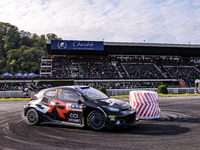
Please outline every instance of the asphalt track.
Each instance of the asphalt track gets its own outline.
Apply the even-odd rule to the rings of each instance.
[[[200,97],[197,97],[167,98],[159,98],[159,103],[161,110],[161,117],[157,120],[141,120],[128,129],[108,130],[97,132],[83,128],[75,128],[63,126],[50,125],[30,126],[25,123],[22,113],[23,107],[27,102],[27,101],[0,102],[0,150],[30,150],[34,149],[41,150],[55,150],[66,149],[91,150],[96,149],[105,150],[109,149],[116,150],[120,149],[141,150],[147,149],[148,150],[200,150]]]

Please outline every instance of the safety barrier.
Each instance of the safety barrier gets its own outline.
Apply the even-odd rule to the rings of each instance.
[[[151,91],[155,91],[158,89],[156,88],[136,88],[134,89],[106,89],[107,91],[107,95],[111,96],[120,95],[129,95],[130,91],[146,90]],[[171,94],[179,94],[190,93],[194,93],[194,89],[196,88],[168,88],[168,93]],[[22,97],[24,96],[22,91],[0,91],[0,97]]]
[[[158,96],[157,92],[147,91],[131,91],[129,97],[129,102],[132,107],[137,111],[136,116],[140,118],[141,119],[156,119],[160,117],[160,110],[158,100]]]
[[[22,91],[0,91],[0,98],[8,98],[12,97],[16,98],[20,97],[24,97],[24,95]]]

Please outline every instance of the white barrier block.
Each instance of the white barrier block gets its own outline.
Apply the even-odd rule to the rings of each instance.
[[[141,119],[156,119],[160,117],[160,111],[158,99],[158,94],[157,92],[149,91],[130,91],[129,96],[129,104],[137,111],[136,116],[140,118]]]

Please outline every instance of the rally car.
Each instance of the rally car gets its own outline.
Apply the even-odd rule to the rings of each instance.
[[[38,92],[35,96],[31,97],[31,101],[24,107],[24,115],[26,118],[28,124],[33,125],[37,125],[41,123],[53,123],[79,127],[88,127],[94,130],[102,130],[108,127],[127,127],[131,125],[138,120],[136,118],[136,111],[127,103],[121,100],[109,97],[100,91],[90,87],[86,86],[59,86],[61,87],[56,87],[44,89]]]

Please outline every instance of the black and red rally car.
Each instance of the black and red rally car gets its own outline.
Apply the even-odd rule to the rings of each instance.
[[[86,86],[59,86],[61,87],[56,87],[44,89],[38,92],[24,108],[24,114],[29,125],[37,125],[41,123],[53,123],[66,125],[80,127],[88,126],[90,128],[94,130],[101,130],[107,127],[127,127],[131,125],[137,121],[136,116],[136,111],[127,103],[121,100],[109,97],[100,91],[90,87]]]

